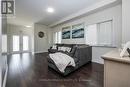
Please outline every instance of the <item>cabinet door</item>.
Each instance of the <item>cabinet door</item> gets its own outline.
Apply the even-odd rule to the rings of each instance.
[[[113,61],[105,60],[104,65],[105,63],[104,68],[104,87],[130,87],[130,70],[129,67],[130,69],[130,64],[119,62]]]

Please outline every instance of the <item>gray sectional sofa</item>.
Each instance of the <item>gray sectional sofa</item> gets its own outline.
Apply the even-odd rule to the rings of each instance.
[[[49,49],[48,50],[49,53],[53,53],[60,52],[58,51],[58,47],[64,47],[62,46],[67,47],[71,47],[71,51],[69,52],[62,52],[64,53],[72,57],[72,59],[73,57],[76,65],[76,67],[73,67],[69,66],[66,68],[64,73],[61,73],[58,69],[53,61],[53,60],[50,59],[48,55],[48,66],[61,74],[65,76],[78,69],[82,66],[90,62],[91,62],[92,58],[92,47],[84,44],[56,44],[57,48],[57,49],[52,49],[52,47]],[[60,51],[61,52],[63,51]]]

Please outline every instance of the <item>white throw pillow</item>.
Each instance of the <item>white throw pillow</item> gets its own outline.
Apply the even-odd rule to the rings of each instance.
[[[58,51],[64,51],[65,52],[66,51],[66,47],[58,47]]]
[[[53,44],[52,49],[57,49],[57,47],[58,46],[54,45]]]
[[[61,50],[65,52],[66,51],[66,47],[61,47]]]
[[[61,47],[58,47],[58,51],[62,50],[61,49]]]
[[[66,47],[66,51],[69,52],[71,51],[71,48],[70,47]]]
[[[69,47],[58,47],[58,51],[63,51],[66,52],[64,51],[70,52],[71,50],[71,48]]]

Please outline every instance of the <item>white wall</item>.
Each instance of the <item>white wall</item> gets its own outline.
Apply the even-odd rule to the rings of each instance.
[[[2,55],[1,57],[2,51],[2,41],[1,43],[2,39],[2,24],[1,20],[2,22],[2,17],[0,16],[0,87],[2,87]],[[1,15],[1,0],[0,1],[0,13]]]
[[[2,53],[7,53],[7,19],[8,18],[4,17],[2,19]]]
[[[122,0],[122,42],[125,43],[128,41],[130,41],[130,0]]]
[[[34,42],[33,41],[34,37],[33,39],[34,35],[33,34],[34,29],[33,31],[33,26],[29,28],[28,28],[24,26],[14,25],[8,24],[7,27],[7,35],[8,39],[7,37],[8,43],[8,53],[12,53],[12,36],[15,35],[21,35],[21,33],[24,35],[28,35],[30,38],[29,45],[30,43],[29,47],[30,45],[30,50],[32,53],[34,49],[33,44]]]
[[[121,5],[117,5],[117,6],[109,8],[99,12],[92,14],[88,16],[83,17],[69,21],[69,22],[59,25],[53,28],[54,29],[53,32],[54,32],[58,31],[62,29],[63,28],[61,27],[74,25],[80,23],[85,23],[86,26],[92,24],[101,22],[109,20],[113,20],[113,24],[114,32],[113,30],[114,34],[113,32],[115,38],[114,38],[113,42],[114,40],[114,46],[115,44],[118,48],[121,44],[121,26],[122,28],[121,19],[122,19],[121,14],[122,10],[121,12]],[[94,62],[103,63],[103,61],[100,56],[109,51],[113,49],[114,48],[102,47],[93,47],[93,60]],[[70,43],[85,44],[85,38],[81,38],[83,39],[76,39],[62,40],[62,43]]]
[[[7,28],[8,42],[8,53],[12,53],[12,48],[11,50],[12,44],[12,35],[20,35],[20,34],[22,30],[22,34],[29,35],[31,39],[30,41],[30,45],[29,45],[31,49],[29,50],[32,52],[38,53],[41,52],[47,52],[47,50],[50,46],[52,42],[52,38],[51,37],[52,33],[47,26],[45,26],[41,24],[35,24],[31,26],[33,27],[29,28],[25,27],[26,26],[21,26],[8,24]],[[45,33],[45,37],[41,38],[38,37],[38,33],[39,31],[43,31]]]
[[[34,47],[35,53],[46,52],[47,52],[48,49],[52,40],[51,40],[50,36],[51,38],[50,34],[51,36],[51,32],[47,26],[40,24],[34,24]],[[38,36],[38,32],[40,32],[40,31],[44,32],[45,36],[43,38],[39,38]],[[50,31],[50,32],[49,33],[49,31]]]
[[[0,83],[0,87],[5,87],[6,82],[7,70],[8,72],[7,58],[3,57],[2,54],[3,50],[2,48],[3,46],[2,41],[3,43],[2,39],[2,35],[6,35],[7,33],[7,21],[6,16],[0,15]],[[1,15],[1,0],[0,1],[0,13]],[[6,49],[4,48],[6,51],[7,49],[6,47]],[[4,71],[6,72],[1,72]]]
[[[104,61],[101,57],[101,55],[103,55],[108,52],[113,50],[117,48],[104,47],[92,47],[92,61],[94,62],[103,64],[104,62]]]

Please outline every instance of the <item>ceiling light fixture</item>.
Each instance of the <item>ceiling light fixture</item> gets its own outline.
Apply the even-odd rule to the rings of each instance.
[[[47,7],[47,12],[52,13],[54,12],[54,8],[49,7],[48,9]]]
[[[25,27],[30,28],[32,26],[27,26]]]

